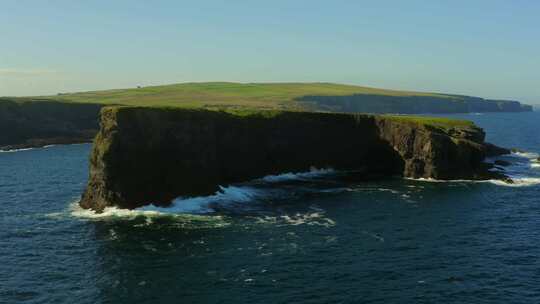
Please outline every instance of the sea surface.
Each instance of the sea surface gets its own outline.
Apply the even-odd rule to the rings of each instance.
[[[508,170],[516,182],[512,185],[496,182],[446,182],[398,179],[359,183],[342,182],[340,172],[322,168],[301,174],[284,174],[228,187],[214,196],[178,200],[169,209],[148,207],[133,211],[109,209],[102,215],[79,209],[76,203],[87,179],[90,144],[70,145],[0,153],[0,303],[361,303],[540,303],[540,163],[534,160],[540,151],[540,112],[528,113],[474,114],[450,116],[473,120],[487,131],[489,141],[502,146],[519,148],[523,151],[503,158],[514,162]]]

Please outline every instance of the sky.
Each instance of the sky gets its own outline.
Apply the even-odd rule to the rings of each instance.
[[[513,99],[540,104],[540,0],[467,0],[350,1],[288,0],[258,1],[254,0],[124,1],[59,1],[0,0],[0,96],[23,96],[199,81],[278,82],[333,82],[385,88],[464,94],[490,98]]]

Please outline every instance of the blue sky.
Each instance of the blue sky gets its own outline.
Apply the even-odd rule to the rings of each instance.
[[[457,93],[497,98],[519,99],[531,103],[540,103],[540,1],[531,0],[499,1],[444,1],[440,0],[422,1],[319,1],[315,0],[233,1],[53,1],[4,0],[0,4],[0,95],[30,95],[194,81],[237,81],[246,82],[317,81],[347,83],[388,88]]]

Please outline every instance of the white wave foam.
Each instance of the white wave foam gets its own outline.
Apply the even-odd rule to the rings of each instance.
[[[489,181],[486,181],[499,186],[514,187],[521,187],[532,186],[540,184],[540,178],[530,177],[513,177],[511,178],[513,182],[514,183],[509,183],[499,180],[487,180]]]
[[[440,180],[425,178],[413,179],[415,178],[408,178],[406,179],[424,182],[441,183],[490,183],[499,186],[514,187],[518,187],[531,186],[540,184],[540,178],[532,177],[521,177],[509,176],[512,181],[511,183],[503,180],[492,179],[488,180]]]
[[[525,158],[532,160],[534,160],[538,159],[539,155],[538,153],[522,151],[518,152],[512,152],[511,155],[520,157]]]
[[[431,178],[415,178],[407,177],[403,179],[414,181],[426,182],[435,183],[451,183],[478,182],[477,180],[456,179],[450,180],[442,180]]]
[[[103,220],[107,221],[112,220],[131,220],[142,217],[144,218],[144,222],[133,225],[135,227],[151,226],[154,222],[153,218],[167,218],[174,219],[174,225],[186,229],[215,228],[222,228],[231,224],[222,216],[216,216],[200,215],[181,213],[170,213],[148,210],[136,210],[122,209],[114,207],[108,207],[101,213],[97,213],[94,211],[81,208],[77,202],[70,204],[70,212],[71,216],[87,220],[99,221]]]
[[[243,203],[251,201],[259,197],[264,196],[264,192],[247,186],[230,186],[228,187],[221,187],[220,191],[213,195],[188,198],[178,198],[173,201],[171,205],[167,207],[161,207],[153,205],[149,205],[131,210],[114,207],[107,207],[100,213],[96,213],[95,211],[81,208],[77,203],[73,203],[70,208],[72,216],[89,219],[112,218],[135,218],[141,216],[151,217],[156,216],[197,215],[209,214],[215,212],[210,205],[217,204],[223,205],[234,203]]]
[[[280,226],[297,226],[301,225],[318,226],[322,226],[327,228],[332,227],[336,225],[335,221],[325,216],[324,212],[309,212],[302,214],[303,213],[298,213],[291,215],[269,216],[264,216],[255,218],[258,224],[270,224]]]
[[[329,175],[335,174],[336,172],[333,168],[320,169],[313,167],[308,172],[304,172],[294,173],[290,172],[276,175],[269,175],[262,178],[258,179],[258,181],[268,182],[271,183],[287,181],[294,180],[306,180],[323,177]]]
[[[52,144],[39,147],[21,148],[21,149],[1,150],[0,148],[0,153],[12,153],[26,151],[44,149],[59,146],[68,146],[81,145],[90,144],[88,143],[75,143],[71,144]]]
[[[252,201],[265,195],[264,191],[256,189],[252,187],[244,186],[231,186],[227,187],[220,187],[220,191],[213,195],[188,198],[176,198],[169,207],[159,207],[152,205],[144,206],[135,210],[144,211],[148,211],[164,213],[171,213],[176,214],[181,213],[202,214],[215,212],[210,205],[218,203],[218,204],[243,203]]]
[[[103,210],[103,212],[99,213],[89,209],[84,209],[79,206],[78,202],[70,204],[70,212],[72,216],[81,218],[90,219],[120,218],[135,218],[141,216],[154,216],[159,215],[159,212],[153,211],[147,211],[135,210],[123,209],[115,207],[108,207]]]
[[[501,180],[467,180],[463,179],[451,180],[440,180],[429,178],[405,178],[407,179],[425,182],[444,183],[489,183],[500,186],[513,187],[523,187],[536,185],[540,184],[540,179],[534,171],[530,169],[540,168],[540,164],[538,160],[539,153],[521,151],[523,152],[513,152],[509,155],[502,156],[503,159],[510,157],[515,159],[510,165],[504,168],[494,168],[490,171],[496,171],[507,175],[512,181],[512,183]],[[497,160],[499,158],[492,158],[491,161]]]
[[[17,152],[33,150],[37,148],[23,148],[21,149],[4,150],[0,150],[0,153],[13,153]]]

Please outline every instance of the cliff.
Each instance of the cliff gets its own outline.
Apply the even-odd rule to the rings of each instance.
[[[16,149],[42,146],[52,144],[57,144],[87,142],[91,142],[99,128],[98,119],[100,108],[103,106],[96,104],[76,104],[57,102],[42,100],[34,100],[23,102],[18,102],[8,99],[0,99],[0,143],[0,150]]]
[[[80,203],[82,207],[100,211],[109,206],[133,208],[147,204],[168,205],[175,197],[205,195],[217,192],[218,186],[245,181],[271,174],[307,171],[312,167],[324,168],[331,167],[338,170],[353,170],[367,178],[397,175],[418,178],[457,179],[483,179],[493,177],[482,162],[487,152],[482,130],[467,122],[441,119],[303,112],[260,111],[254,112],[230,112],[199,110],[127,107],[108,107],[101,110],[101,128],[95,139],[90,161],[90,175],[88,184]]]
[[[533,110],[532,106],[523,104],[517,101],[503,100],[492,100],[475,97],[454,95],[442,96],[397,96],[366,94],[355,94],[346,96],[303,96],[296,99],[312,109],[341,112],[387,113],[404,114],[443,113],[465,113],[488,112],[529,112]]]
[[[13,149],[61,143],[88,142],[96,134],[99,108],[106,105],[169,107],[192,109],[223,110],[255,109],[262,110],[363,113],[397,113],[401,114],[430,113],[503,112],[532,111],[531,107],[514,101],[488,100],[476,97],[434,93],[401,91],[328,83],[238,83],[212,82],[210,83],[188,83],[127,89],[60,94],[35,98],[0,98],[0,127],[12,131],[0,133],[0,149]]]

